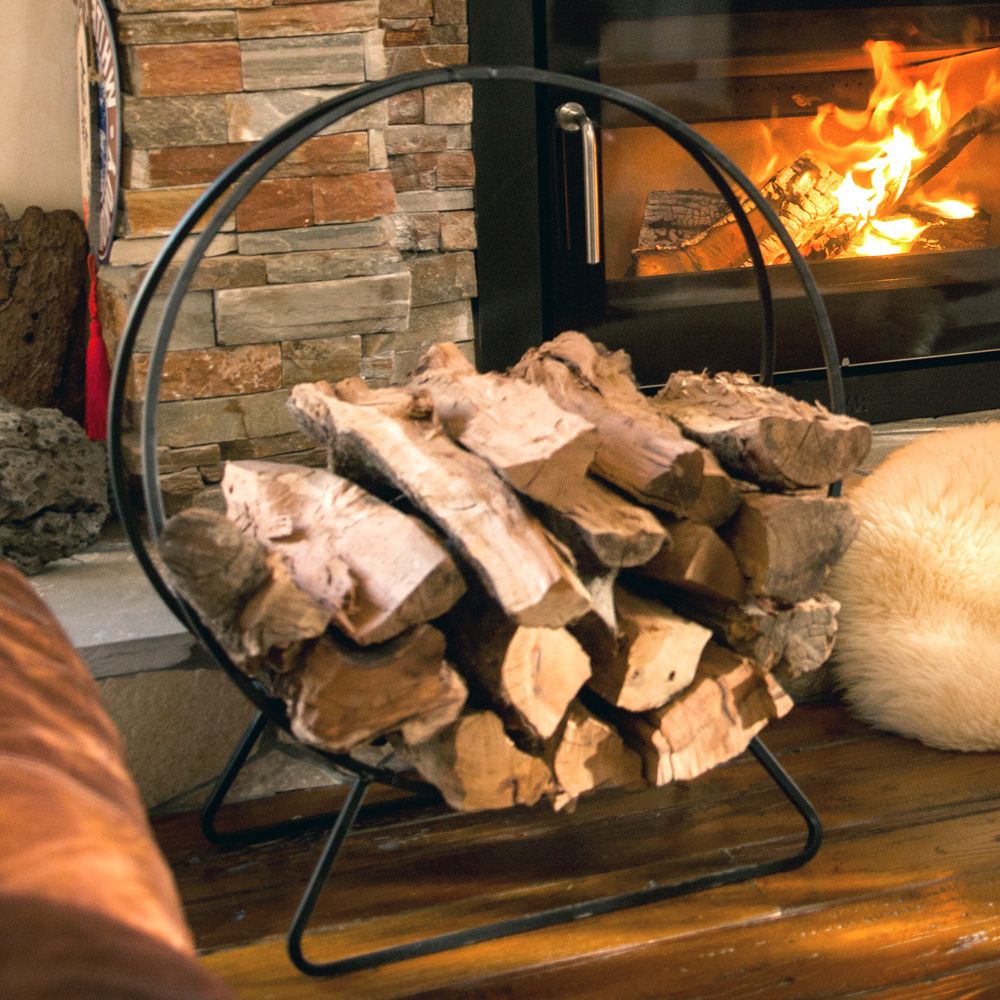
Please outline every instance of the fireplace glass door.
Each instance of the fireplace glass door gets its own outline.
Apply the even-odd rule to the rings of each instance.
[[[954,364],[993,360],[1000,340],[1000,3],[896,4],[839,2],[755,3],[671,0],[548,0],[535,42],[547,68],[590,77],[637,94],[681,118],[722,149],[767,197],[812,268],[831,315],[847,374],[922,371],[934,386],[959,373]],[[640,382],[655,386],[676,368],[758,370],[760,321],[759,296],[744,242],[716,188],[693,160],[658,129],[610,104],[582,102],[567,116],[565,95],[552,93],[539,102],[541,241],[549,270],[545,295],[550,333],[573,325],[631,354]],[[781,246],[756,211],[751,211],[776,297],[779,370],[787,382],[810,380],[822,363],[810,313]],[[884,419],[884,391],[854,392],[854,410],[872,419]],[[597,213],[589,211],[585,178],[595,166]],[[938,411],[979,407],[957,400],[932,404]],[[581,124],[593,122],[595,143],[589,147]]]

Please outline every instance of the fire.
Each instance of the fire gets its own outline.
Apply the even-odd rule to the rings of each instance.
[[[951,122],[945,86],[948,70],[947,61],[937,68],[930,82],[915,78],[901,66],[903,47],[890,41],[867,41],[865,46],[873,65],[876,80],[865,110],[852,112],[828,103],[820,107],[810,129],[829,161],[844,173],[844,181],[834,192],[840,213],[856,219],[852,253],[867,256],[901,253],[910,249],[928,225],[911,216],[892,213],[901,200],[924,213],[955,219],[973,217],[977,206],[955,199],[933,203],[906,187],[928,157],[928,152],[945,135]]]

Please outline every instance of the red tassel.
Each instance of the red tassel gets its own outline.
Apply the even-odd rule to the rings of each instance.
[[[110,367],[98,314],[96,292],[96,261],[91,253],[87,258],[89,282],[89,315],[90,319],[86,361],[85,430],[90,440],[103,441],[107,435],[108,399],[110,384]]]

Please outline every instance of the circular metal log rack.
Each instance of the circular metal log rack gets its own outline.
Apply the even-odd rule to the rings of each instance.
[[[748,748],[807,824],[805,846],[791,854],[670,883],[654,882],[641,889],[554,908],[324,962],[313,962],[302,953],[306,926],[339,849],[356,818],[370,783],[375,782],[426,794],[429,787],[406,773],[316,749],[317,757],[354,782],[340,811],[247,830],[220,831],[215,823],[225,795],[268,724],[290,732],[285,704],[269,695],[263,685],[240,670],[192,608],[170,587],[151,556],[166,520],[157,459],[157,404],[168,344],[182,302],[200,262],[226,220],[262,178],[289,153],[323,129],[372,104],[414,89],[453,83],[521,83],[603,100],[635,114],[668,135],[695,160],[723,196],[743,235],[755,274],[761,306],[761,382],[770,385],[774,377],[775,333],[772,296],[767,271],[744,205],[748,202],[764,217],[786,250],[812,310],[823,356],[831,411],[844,413],[845,395],[835,339],[825,306],[807,265],[772,208],[747,176],[720,150],[675,116],[626,91],[582,78],[528,67],[491,67],[466,65],[421,71],[367,84],[311,107],[275,130],[227,167],[191,207],[163,245],[139,289],[120,342],[111,379],[108,436],[111,488],[118,515],[141,567],[160,598],[204,646],[258,710],[202,811],[202,829],[217,844],[251,843],[275,838],[308,827],[333,826],[288,933],[288,955],[306,975],[327,976],[384,964],[746,880],[802,866],[819,851],[823,828],[813,807],[758,737]],[[125,395],[131,359],[150,304],[179,249],[218,205],[200,230],[169,291],[150,354],[141,413],[141,467],[144,511],[140,514],[129,487],[122,440]],[[830,487],[831,496],[839,494],[839,482]]]

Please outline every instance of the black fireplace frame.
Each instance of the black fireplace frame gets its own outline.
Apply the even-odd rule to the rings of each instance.
[[[526,349],[569,328],[580,328],[597,340],[603,339],[655,361],[645,366],[668,374],[669,362],[656,366],[655,312],[638,323],[628,320],[605,321],[603,265],[586,265],[565,252],[564,204],[551,178],[562,175],[551,124],[553,109],[564,97],[557,90],[538,87],[534,93],[503,93],[477,88],[473,140],[477,169],[475,192],[478,228],[476,346],[478,364],[482,370],[502,370],[514,363]],[[468,0],[471,63],[527,65],[597,81],[598,71],[592,45],[595,23],[604,16],[648,17],[667,12],[674,14],[760,10],[768,11],[915,8],[922,5],[891,0],[768,0],[752,3],[747,0],[573,0],[573,15],[578,21],[554,44],[547,36],[553,0]],[[874,423],[992,409],[1000,405],[1000,348],[844,365],[847,413]],[[821,367],[779,371],[774,382],[792,395],[828,403]],[[934,7],[986,5],[987,0],[938,0]],[[521,141],[512,150],[507,122],[517,119]],[[710,367],[727,367],[706,355],[698,364]],[[591,101],[586,111],[596,116],[598,103]],[[641,378],[652,389],[659,381]]]

